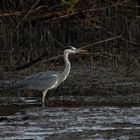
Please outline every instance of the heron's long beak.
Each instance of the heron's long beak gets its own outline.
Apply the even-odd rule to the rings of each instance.
[[[79,52],[82,53],[88,53],[88,50],[83,49],[79,49]]]

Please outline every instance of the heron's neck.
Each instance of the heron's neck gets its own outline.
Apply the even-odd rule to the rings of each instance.
[[[64,56],[65,68],[62,74],[63,76],[63,81],[66,79],[70,71],[71,66],[69,61],[68,56],[69,54],[65,52],[64,51],[63,58]]]

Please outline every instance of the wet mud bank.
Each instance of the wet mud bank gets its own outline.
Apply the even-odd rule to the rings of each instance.
[[[82,68],[84,69],[78,69],[75,67],[73,67],[70,74],[67,79],[67,80],[62,83],[57,89],[49,91],[47,96],[46,98],[46,102],[47,106],[69,106],[67,107],[74,106],[139,106],[140,104],[140,81],[138,77],[134,76],[128,76],[120,73],[111,68],[100,67],[93,69],[85,67]],[[1,81],[1,90],[0,94],[1,98],[1,103],[9,104],[19,102],[17,103],[22,103],[27,102],[19,98],[21,97],[29,99],[36,96],[36,100],[40,103],[42,95],[42,93],[35,91],[27,90],[23,91],[17,90],[12,90],[9,88],[9,84],[10,86],[14,80],[4,80],[6,81]],[[12,101],[9,99],[13,97]]]

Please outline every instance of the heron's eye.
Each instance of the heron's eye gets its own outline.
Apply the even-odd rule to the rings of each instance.
[[[71,47],[71,50],[75,50],[77,48]]]

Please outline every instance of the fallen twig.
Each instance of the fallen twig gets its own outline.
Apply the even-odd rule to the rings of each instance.
[[[87,45],[80,48],[82,49],[89,48],[87,47],[93,46],[106,42],[117,39],[122,37],[122,35],[118,35],[118,36],[113,37],[103,40],[90,44]]]

